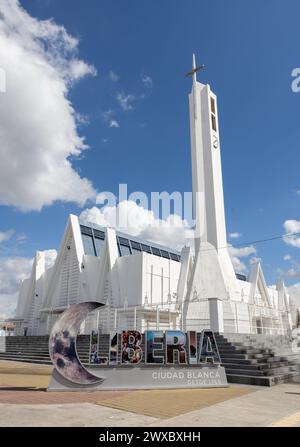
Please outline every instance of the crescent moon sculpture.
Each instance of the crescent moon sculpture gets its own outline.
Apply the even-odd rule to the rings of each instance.
[[[85,368],[78,357],[76,346],[76,339],[80,326],[90,312],[100,307],[104,306],[104,304],[97,302],[84,302],[82,303],[76,304],[65,310],[55,323],[51,331],[49,339],[49,351],[50,357],[58,373],[71,382],[82,385],[89,385],[103,382],[104,379],[94,375]]]

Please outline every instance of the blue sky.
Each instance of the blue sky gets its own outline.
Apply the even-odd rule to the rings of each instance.
[[[196,52],[197,62],[205,64],[205,69],[199,77],[202,82],[209,83],[218,97],[224,189],[228,232],[240,232],[243,236],[230,242],[242,243],[283,234],[285,220],[300,220],[299,140],[300,95],[291,91],[291,70],[300,65],[299,45],[300,37],[299,19],[300,3],[296,0],[226,0],[147,1],[143,0],[91,0],[87,2],[70,0],[22,0],[21,4],[29,15],[39,20],[53,19],[56,24],[64,27],[68,34],[79,39],[78,57],[97,69],[97,76],[86,76],[69,89],[68,98],[77,112],[86,117],[88,123],[79,125],[77,130],[90,147],[77,159],[72,157],[72,166],[81,176],[89,179],[97,191],[110,191],[117,193],[119,183],[127,183],[130,191],[191,191],[191,169],[187,96],[192,82],[183,76],[191,67],[192,52]],[[0,245],[0,257],[32,257],[36,249],[58,248],[68,214],[80,214],[89,204],[80,207],[74,203],[58,201],[37,211],[22,211],[17,206],[0,205],[0,232],[15,229],[15,235]],[[277,241],[257,245],[257,256],[262,258],[265,275],[270,283],[274,283],[279,268],[286,271],[294,265],[282,258],[289,253],[296,264],[300,249]],[[132,109],[124,111],[116,98],[119,93],[133,96]],[[103,119],[103,112],[113,110],[110,118],[118,122],[119,127],[109,127],[109,120]],[[289,285],[297,281],[297,274],[286,280]],[[112,70],[118,76],[118,80],[111,80],[109,74]],[[145,77],[151,77],[152,84],[145,82]],[[19,241],[20,235],[26,235],[26,239]]]

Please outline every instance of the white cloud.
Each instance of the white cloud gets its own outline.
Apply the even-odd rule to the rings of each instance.
[[[118,76],[115,72],[111,70],[109,73],[109,79],[113,82],[117,82],[119,79],[119,74]]]
[[[170,215],[164,220],[157,219],[152,211],[144,208],[131,201],[122,201],[117,207],[113,206],[105,206],[101,208],[95,207],[85,210],[81,213],[80,218],[93,223],[103,226],[110,226],[138,237],[177,249],[181,249],[186,244],[193,239],[193,232],[189,227],[187,221],[183,220],[178,215]]]
[[[0,294],[5,293],[3,294],[15,293],[16,289],[19,285],[21,280],[23,280],[29,276],[31,269],[33,260],[28,258],[20,257],[16,257],[12,258],[1,258],[0,267]]]
[[[57,255],[57,250],[55,249],[49,249],[44,251],[45,257],[45,269],[47,269],[53,266],[55,262]]]
[[[0,232],[0,243],[4,242],[10,239],[14,235],[15,231],[16,230],[11,229],[3,232]]]
[[[233,239],[236,239],[241,237],[242,235],[241,233],[237,232],[231,232],[233,233],[229,233],[229,237]]]
[[[0,65],[6,74],[6,94],[1,94],[0,109],[0,204],[11,205],[23,210],[39,210],[46,205],[50,205],[56,200],[76,202],[81,205],[96,194],[91,184],[86,178],[82,178],[72,167],[70,157],[79,156],[87,147],[83,138],[78,135],[76,124],[76,113],[68,98],[69,89],[77,81],[88,75],[95,75],[96,69],[77,58],[78,41],[67,33],[64,27],[57,25],[53,20],[41,21],[32,17],[22,8],[17,0],[0,0]]]
[[[115,113],[112,109],[105,110],[102,114],[103,119],[107,124],[110,128],[116,128],[120,127],[119,122],[115,119],[112,118]]]
[[[151,88],[153,85],[153,81],[151,77],[147,75],[143,76],[142,77],[142,81],[145,86]]]
[[[117,120],[112,120],[114,119],[110,120],[109,127],[112,128],[119,128],[120,126]]]
[[[116,97],[117,100],[120,106],[124,111],[128,111],[133,109],[133,105],[132,105],[136,99],[135,95],[129,94],[126,95],[125,93],[121,92],[119,92]]]
[[[17,238],[17,242],[22,243],[26,242],[28,240],[28,236],[26,234],[22,233],[18,235]]]
[[[80,113],[76,113],[76,123],[80,126],[86,126],[90,124],[90,119],[88,115],[85,115]]]
[[[16,307],[20,285],[21,281],[22,281],[30,276],[33,262],[32,258],[19,257],[7,258],[1,258],[0,263],[0,319],[5,318],[12,317]],[[57,255],[57,251],[51,249],[45,251],[45,269],[51,267],[54,263]]]
[[[112,109],[109,109],[105,111],[102,114],[103,119],[105,122],[109,121],[109,120],[112,116],[114,112],[113,111]]]
[[[294,266],[287,270],[288,271],[281,272],[283,276],[290,278],[296,278],[300,277],[300,271],[299,267]]]
[[[231,255],[234,256],[242,257],[246,257],[252,254],[254,254],[256,253],[256,249],[252,244],[251,246],[239,247],[241,248],[237,247],[230,246],[229,249]]]
[[[293,259],[291,255],[285,255],[283,259],[286,261],[290,261],[291,265],[291,267],[287,270],[278,269],[279,274],[282,276],[284,276],[290,278],[295,278],[300,277],[300,264],[296,261]]]
[[[294,220],[286,220],[283,225],[286,233],[291,234],[288,236],[284,236],[283,239],[285,243],[294,247],[300,248],[300,235],[294,233],[300,233],[300,221]]]
[[[26,258],[17,257],[13,258],[1,258],[0,265],[0,318],[12,317],[14,311],[16,307],[18,295],[18,291],[21,281],[27,278],[30,274],[33,260]]]
[[[10,294],[0,293],[0,319],[4,319],[13,317],[15,312],[18,298],[18,291]]]
[[[239,273],[243,273],[247,270],[247,266],[237,257],[235,256],[231,256],[231,258],[233,266],[235,272]]]
[[[71,61],[64,74],[69,80],[71,82],[77,81],[86,76],[87,75],[91,75],[96,76],[97,72],[97,71],[94,67],[89,65],[83,61],[75,59]]]
[[[229,246],[229,253],[231,257],[235,271],[242,273],[246,271],[247,267],[244,262],[242,262],[240,258],[244,258],[256,253],[256,250],[254,246],[248,246],[239,248],[237,247]]]

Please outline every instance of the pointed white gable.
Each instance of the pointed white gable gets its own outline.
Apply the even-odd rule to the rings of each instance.
[[[260,262],[254,264],[250,273],[249,277],[249,281],[251,285],[249,297],[249,303],[256,304],[262,304],[266,306],[272,306],[271,300],[269,294]],[[258,301],[260,295],[260,303]]]
[[[80,301],[79,290],[79,275],[82,269],[82,263],[84,251],[80,230],[80,228],[77,216],[70,215],[55,263],[53,269],[51,282],[47,291],[44,306],[46,308],[61,307],[65,307],[69,305],[74,304]]]
[[[284,282],[282,278],[279,278],[276,284],[276,289],[278,292],[278,309],[280,310],[284,310],[288,311],[289,309],[289,298]]]

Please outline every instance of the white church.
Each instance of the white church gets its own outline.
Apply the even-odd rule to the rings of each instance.
[[[193,82],[189,102],[193,196],[196,222],[194,251],[189,247],[184,247],[181,252],[119,232],[112,228],[106,228],[80,220],[77,216],[70,214],[55,263],[51,268],[45,269],[44,252],[37,252],[30,277],[21,284],[15,319],[16,335],[43,335],[49,333],[54,322],[69,305],[85,301],[98,301],[107,304],[98,312],[89,316],[81,331],[87,333],[96,328],[102,333],[127,329],[136,329],[142,331],[149,329],[176,329],[201,331],[205,327],[221,333],[262,334],[280,335],[289,333],[292,328],[292,318],[288,293],[281,279],[273,288],[267,286],[260,263],[254,264],[248,277],[235,273],[228,249],[226,233],[217,102],[217,98],[209,86],[198,82],[196,78],[196,65],[194,56],[193,61]]]

